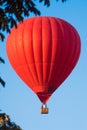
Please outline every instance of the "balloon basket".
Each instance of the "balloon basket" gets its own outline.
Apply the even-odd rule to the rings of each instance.
[[[48,114],[48,109],[46,104],[42,104],[40,111],[41,114]]]

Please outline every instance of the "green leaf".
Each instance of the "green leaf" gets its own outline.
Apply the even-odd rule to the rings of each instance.
[[[0,77],[0,82],[3,87],[5,87],[5,83],[3,79]]]

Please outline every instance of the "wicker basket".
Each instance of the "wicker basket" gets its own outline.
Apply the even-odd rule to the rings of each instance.
[[[42,105],[40,110],[41,114],[48,114],[48,109],[46,105],[47,104],[44,104]]]

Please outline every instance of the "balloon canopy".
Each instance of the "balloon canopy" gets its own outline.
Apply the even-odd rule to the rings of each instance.
[[[76,30],[72,25],[65,21],[61,19],[53,17],[39,16],[41,17],[33,17],[25,20],[17,25],[17,28],[14,27],[9,35],[7,39],[6,47],[8,58],[12,66],[21,79],[26,83],[28,87],[32,89],[33,91],[39,98],[42,103],[46,103],[55,90],[61,85],[63,81],[67,78],[74,68],[79,58],[81,49],[80,38]]]

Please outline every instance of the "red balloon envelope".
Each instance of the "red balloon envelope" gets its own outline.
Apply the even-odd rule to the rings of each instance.
[[[47,17],[43,16],[45,17],[35,17],[24,20],[24,22],[19,23],[17,28],[13,28],[10,34],[7,39],[6,49],[9,60],[14,69],[19,76],[28,86],[30,88],[34,91],[41,101],[41,102],[46,103],[52,94],[61,84],[69,75],[75,66],[78,60],[80,53],[80,46],[81,46],[80,42],[80,38],[77,32],[74,27],[67,22],[61,19],[53,17]]]

